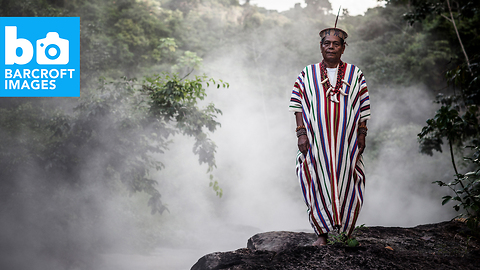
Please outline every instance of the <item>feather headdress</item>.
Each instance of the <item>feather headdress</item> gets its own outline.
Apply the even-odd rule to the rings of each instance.
[[[343,30],[336,27],[337,25],[338,20],[341,7],[340,7],[336,18],[334,27],[332,28],[327,28],[322,30],[319,34],[321,39],[323,39],[325,36],[330,35],[338,36],[339,37],[345,41],[348,36],[348,34]]]

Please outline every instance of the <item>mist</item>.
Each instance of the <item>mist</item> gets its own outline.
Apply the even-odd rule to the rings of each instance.
[[[185,230],[191,240],[196,239],[205,252],[232,250],[246,246],[246,240],[255,233],[279,230],[312,232],[299,185],[294,173],[296,148],[295,124],[293,115],[288,110],[288,104],[294,81],[303,67],[321,61],[321,56],[316,39],[318,28],[303,29],[299,36],[310,33],[314,41],[307,45],[309,51],[316,51],[302,62],[284,48],[287,33],[269,32],[253,33],[238,44],[231,44],[210,54],[203,60],[206,73],[231,83],[229,89],[209,91],[209,99],[222,109],[223,114],[219,119],[223,126],[211,136],[218,146],[216,155],[217,167],[214,174],[224,192],[223,198],[215,198],[213,192],[193,180],[206,170],[200,167],[193,172],[195,160],[177,165],[185,166],[177,180],[184,179],[182,186],[175,195],[189,211],[185,212],[185,220],[194,220],[194,231]],[[407,227],[450,220],[456,215],[451,206],[441,206],[441,198],[446,191],[431,182],[441,179],[451,179],[454,173],[448,153],[437,153],[432,157],[419,153],[417,136],[427,119],[432,116],[438,105],[432,102],[434,96],[422,85],[407,87],[392,85],[386,88],[369,87],[373,118],[368,122],[369,129],[365,158],[367,179],[365,201],[357,225],[376,226],[398,226]],[[362,70],[362,63],[356,63],[348,48],[342,60],[358,65]],[[260,55],[255,66],[244,59]],[[187,150],[175,149],[175,156]],[[179,204],[173,197],[168,199],[175,205]],[[205,194],[200,195],[198,190],[205,190]],[[287,38],[298,40],[297,36]],[[367,85],[369,78],[366,72]]]
[[[151,177],[158,182],[157,187],[168,210],[160,214],[151,215],[148,206],[148,195],[141,193],[130,194],[122,185],[104,186],[96,180],[103,178],[100,168],[104,159],[112,153],[104,153],[101,146],[81,155],[85,159],[79,179],[90,179],[80,188],[67,184],[51,192],[43,189],[48,181],[64,181],[59,175],[39,176],[41,164],[35,164],[15,177],[15,184],[12,188],[15,198],[3,205],[0,227],[3,239],[16,248],[8,252],[15,257],[1,259],[3,263],[13,269],[62,269],[62,264],[54,259],[59,250],[68,250],[72,262],[68,269],[81,269],[82,265],[74,264],[80,258],[92,258],[76,246],[91,242],[100,243],[102,248],[90,251],[98,258],[93,264],[98,270],[147,269],[189,269],[201,256],[212,252],[233,250],[245,247],[249,237],[257,233],[271,231],[299,231],[312,233],[299,184],[295,174],[295,158],[297,150],[294,115],[287,110],[294,80],[304,67],[321,61],[318,32],[330,22],[314,23],[305,22],[302,28],[276,13],[262,21],[266,25],[272,24],[272,28],[246,30],[234,38],[225,33],[215,48],[202,54],[203,66],[195,74],[205,74],[230,83],[227,89],[207,88],[208,97],[202,104],[214,103],[224,113],[218,117],[221,127],[209,135],[216,145],[216,167],[211,173],[224,193],[218,197],[209,185],[210,180],[207,165],[198,163],[198,157],[192,154],[194,139],[184,136],[174,136],[168,150],[156,157],[166,166],[161,170],[151,172]],[[367,147],[364,154],[366,173],[365,200],[357,225],[406,227],[449,220],[457,215],[449,205],[441,206],[441,197],[446,191],[431,182],[441,179],[451,179],[454,173],[448,153],[436,153],[433,157],[419,154],[417,136],[427,119],[433,115],[438,106],[431,101],[435,98],[422,83],[407,87],[387,84],[369,84],[369,67],[363,65],[358,55],[358,44],[352,41],[341,60],[359,66],[364,72],[369,88],[373,118],[368,121]],[[65,216],[82,220],[85,226],[73,227],[64,224],[54,227],[52,220]],[[222,13],[205,11],[209,19],[220,25],[225,22]],[[238,17],[227,19],[237,23],[246,16],[238,6],[229,15]],[[63,198],[77,197],[81,205],[62,205]],[[23,263],[15,268],[12,264],[23,259]],[[108,132],[103,143],[110,144]],[[109,119],[105,117],[99,124],[107,123]],[[57,101],[51,101],[50,106],[57,106]],[[30,139],[29,134],[23,134],[26,140]],[[21,250],[25,246],[30,246],[28,251]],[[354,39],[355,33],[348,33]],[[14,242],[24,242],[15,246]]]
[[[293,83],[304,66],[321,60],[317,41],[310,43],[310,51],[317,51],[310,59],[295,66],[289,64],[294,55],[283,54],[273,55],[269,51],[282,51],[283,37],[274,34],[252,33],[251,39],[245,39],[242,43],[229,45],[208,55],[204,60],[205,72],[230,83],[229,89],[209,89],[207,102],[214,102],[224,113],[218,119],[222,126],[210,136],[218,146],[216,156],[217,167],[213,173],[223,191],[223,197],[219,199],[207,185],[208,177],[205,166],[199,166],[195,158],[189,154],[191,142],[186,138],[178,138],[167,154],[166,169],[160,173],[174,178],[162,185],[164,200],[168,202],[170,211],[166,216],[165,224],[175,224],[167,227],[176,246],[197,249],[184,265],[193,265],[199,257],[194,255],[245,248],[248,238],[257,233],[269,231],[294,231],[313,232],[309,223],[299,184],[294,172],[296,149],[295,124],[293,114],[287,110]],[[364,155],[366,166],[366,184],[365,201],[357,225],[376,226],[396,226],[407,227],[450,220],[456,215],[450,206],[441,206],[441,198],[445,191],[431,182],[441,179],[450,179],[454,173],[448,153],[439,153],[432,157],[420,154],[418,147],[417,136],[426,121],[437,108],[432,95],[421,85],[405,88],[393,85],[388,88],[377,89],[369,86],[372,109],[372,118],[368,124],[367,148]],[[251,48],[256,48],[259,55],[258,66],[250,66],[246,60],[253,53]],[[348,47],[343,61],[349,62],[354,56],[348,54]],[[316,28],[304,31],[317,34]]]

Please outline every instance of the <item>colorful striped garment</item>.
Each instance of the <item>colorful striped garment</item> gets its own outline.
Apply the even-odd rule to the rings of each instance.
[[[297,156],[296,173],[300,183],[308,210],[310,222],[317,235],[326,233],[336,228],[348,235],[352,233],[363,203],[365,180],[364,165],[362,156],[358,155],[357,130],[359,123],[370,119],[370,104],[368,91],[364,76],[360,69],[353,65],[340,62],[338,73],[343,74],[343,80],[341,89],[336,91],[335,95],[331,95],[321,71],[321,63],[308,66],[302,71],[295,82],[291,97],[289,109],[294,112],[302,112],[309,142],[309,149],[306,157],[298,150]]]

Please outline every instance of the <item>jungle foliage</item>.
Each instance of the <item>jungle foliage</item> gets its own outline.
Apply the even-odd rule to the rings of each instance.
[[[100,208],[113,197],[126,192],[131,195],[138,192],[149,194],[148,206],[153,214],[168,210],[161,198],[161,192],[153,173],[163,168],[161,157],[171,143],[173,135],[180,134],[194,138],[193,152],[201,164],[207,164],[209,172],[214,168],[216,145],[208,136],[221,125],[215,119],[222,112],[211,103],[203,107],[198,103],[206,98],[206,88],[228,87],[228,83],[201,75],[188,75],[198,68],[202,60],[194,53],[181,49],[182,40],[177,38],[174,31],[180,31],[181,12],[177,10],[162,10],[158,1],[111,0],[91,1],[1,1],[0,16],[79,16],[81,20],[81,99],[41,99],[29,98],[0,100],[1,121],[0,126],[0,166],[2,214],[5,218],[2,227],[1,266],[18,267],[5,262],[6,258],[19,255],[30,259],[22,261],[25,268],[41,260],[41,253],[57,254],[45,265],[36,265],[41,269],[51,269],[56,263],[68,268],[80,263],[80,268],[92,268],[91,255],[105,246],[106,240],[101,234],[104,214]],[[222,191],[211,177],[212,188],[221,197]]]
[[[479,68],[480,60],[479,49],[480,39],[478,31],[478,26],[480,22],[480,3],[473,1],[457,1],[448,0],[444,1],[413,1],[409,12],[405,14],[405,18],[409,23],[423,25],[433,21],[440,21],[427,31],[443,36],[451,46],[455,55],[450,62],[449,69],[445,71],[444,76],[454,92],[438,95],[436,101],[441,106],[433,118],[427,120],[427,124],[418,135],[422,153],[433,155],[433,150],[442,152],[443,139],[447,141],[456,178],[451,182],[435,181],[438,185],[448,187],[453,191],[453,196],[448,195],[443,197],[443,205],[451,200],[456,201],[454,209],[458,211],[464,209],[460,216],[465,217],[469,227],[480,234],[480,164],[479,160],[480,152],[480,132],[479,119],[480,98]],[[454,149],[465,150],[461,151],[465,156],[464,161],[465,173],[461,173],[455,160]]]
[[[335,20],[329,1],[307,0],[305,9],[298,5],[287,11],[280,13],[233,0],[3,0],[0,4],[0,16],[77,16],[81,18],[81,99],[0,99],[0,166],[2,215],[9,218],[5,223],[17,224],[14,229],[5,230],[16,237],[2,235],[4,248],[11,253],[44,250],[71,268],[88,268],[89,258],[78,266],[78,256],[70,258],[67,254],[86,254],[85,259],[105,245],[99,229],[102,218],[100,207],[113,195],[141,192],[149,195],[149,206],[152,213],[161,213],[167,210],[153,173],[162,167],[162,153],[167,150],[175,134],[182,134],[194,138],[193,152],[211,171],[215,166],[215,144],[208,136],[221,125],[215,119],[222,112],[211,103],[203,107],[207,87],[229,87],[222,81],[201,75],[202,58],[214,55],[216,51],[229,50],[231,45],[239,45],[245,50],[236,63],[251,67],[245,72],[252,77],[257,77],[266,97],[284,94],[285,85],[292,82],[287,74],[295,74],[319,52],[316,45],[318,29],[330,27]],[[451,147],[471,146],[473,158],[467,160],[467,168],[474,173],[456,174],[457,180],[447,185],[464,184],[462,192],[444,200],[455,199],[478,221],[479,172],[478,85],[478,5],[475,1],[461,0],[451,1],[457,26],[471,65],[466,67],[463,54],[452,24],[441,15],[447,16],[444,1],[421,1],[389,0],[385,6],[368,10],[365,16],[349,16],[346,9],[340,19],[342,27],[353,34],[348,41],[352,58],[368,76],[368,83],[372,93],[379,95],[392,84],[406,86],[424,83],[432,95],[445,92],[438,100],[441,108],[421,134],[422,151],[440,150],[445,137]],[[210,184],[219,197],[223,193],[218,183],[211,178]],[[37,237],[54,227],[58,235],[67,235],[67,239],[49,234]],[[269,74],[277,74],[276,79],[267,83],[262,81]],[[40,240],[38,245],[26,246],[33,236]],[[25,212],[36,214],[25,217],[19,214]],[[375,142],[368,147],[375,149]]]

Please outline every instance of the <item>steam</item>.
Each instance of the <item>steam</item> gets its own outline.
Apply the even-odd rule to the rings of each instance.
[[[192,142],[187,138],[176,138],[169,152],[163,157],[166,169],[159,172],[160,190],[170,210],[162,220],[162,227],[167,233],[163,239],[162,252],[173,246],[194,248],[199,251],[186,260],[184,266],[193,265],[200,256],[211,252],[233,250],[246,246],[247,239],[256,233],[277,230],[314,232],[310,226],[300,188],[294,172],[296,148],[295,124],[293,115],[287,109],[293,83],[304,66],[321,61],[317,40],[303,38],[307,36],[316,37],[318,29],[306,28],[291,36],[292,32],[252,32],[241,41],[235,40],[230,44],[204,56],[204,71],[211,76],[227,81],[231,87],[227,89],[208,89],[208,102],[212,102],[224,112],[218,119],[223,126],[210,136],[218,146],[216,155],[217,167],[213,173],[223,190],[223,197],[219,199],[207,185],[209,181],[205,166],[200,166],[191,152]],[[421,85],[407,88],[391,85],[384,89],[369,84],[372,107],[372,118],[368,123],[369,131],[365,156],[367,179],[364,208],[356,225],[377,226],[412,226],[449,220],[454,216],[452,209],[441,205],[441,196],[445,191],[430,182],[440,179],[449,179],[453,175],[447,154],[437,154],[431,157],[420,154],[416,137],[426,120],[436,109],[433,99]],[[355,55],[349,55],[348,48],[343,60],[358,65],[364,72],[368,83],[369,74],[362,64],[355,61]],[[291,46],[286,39],[305,41],[299,45],[298,55],[283,46]],[[255,66],[248,60],[256,56]]]
[[[112,195],[104,200],[92,200],[103,196],[108,190],[91,183],[79,192],[64,188],[53,194],[41,194],[42,183],[37,181],[34,167],[20,176],[17,190],[28,190],[1,210],[6,218],[1,218],[2,239],[28,242],[38,253],[36,257],[25,260],[24,268],[36,264],[39,269],[58,269],[57,262],[48,260],[51,254],[40,253],[45,249],[34,241],[47,231],[52,240],[47,245],[69,248],[72,258],[81,256],[71,244],[72,238],[101,241],[105,250],[94,250],[99,253],[112,252],[103,256],[103,261],[96,262],[97,269],[145,269],[160,265],[168,269],[185,269],[194,264],[199,257],[210,252],[232,250],[246,246],[247,239],[256,233],[275,230],[301,231],[312,232],[299,185],[294,173],[296,148],[294,116],[287,109],[293,83],[304,66],[319,62],[321,57],[318,47],[317,28],[290,29],[287,24],[283,32],[249,32],[243,37],[204,56],[204,73],[230,83],[230,89],[208,89],[208,102],[212,102],[224,112],[218,119],[223,126],[210,136],[218,146],[216,155],[217,167],[212,173],[223,190],[223,197],[219,199],[208,185],[209,181],[206,166],[198,164],[197,157],[192,154],[193,139],[181,136],[175,137],[169,151],[158,157],[165,164],[165,168],[151,176],[158,181],[158,188],[169,210],[162,215],[151,216],[145,207],[148,199],[143,193],[129,198],[126,190],[116,186],[117,195]],[[448,154],[436,154],[432,157],[420,155],[416,136],[427,119],[437,109],[422,85],[407,88],[391,85],[382,88],[369,84],[373,118],[368,123],[369,131],[365,156],[367,179],[364,205],[357,224],[389,226],[411,226],[448,220],[454,216],[450,207],[441,206],[441,196],[445,191],[430,182],[441,179],[449,179],[453,176]],[[48,213],[47,218],[68,215],[70,210],[90,214],[92,228],[49,228],[50,223],[38,215]],[[67,207],[56,203],[55,198],[81,196],[85,204]],[[368,68],[356,61],[348,47],[343,60],[357,65],[364,71],[368,85]],[[92,164],[100,162],[103,152],[88,155]],[[85,178],[95,179],[92,166],[85,165]],[[157,260],[141,255],[149,253],[149,248],[157,248],[153,254]],[[12,260],[21,260],[24,254],[20,250]],[[182,248],[182,257],[171,251]],[[128,257],[118,254],[136,252]],[[145,250],[131,248],[144,245]],[[28,224],[23,227],[16,227],[17,223]],[[19,238],[8,237],[11,232]],[[93,224],[100,224],[100,228],[94,228]]]
[[[332,6],[332,11],[337,11],[340,6],[344,9],[348,9],[350,15],[353,16],[359,15],[363,15],[368,8],[372,8],[384,4],[383,1],[371,0],[364,0],[360,1],[354,0],[344,0],[340,1],[330,1]],[[285,11],[291,9],[296,3],[301,4],[302,8],[306,6],[303,0],[278,0],[274,1],[268,0],[251,0],[249,4],[256,5],[270,9],[280,11]],[[247,0],[241,0],[239,4],[244,4]]]
[[[171,149],[164,174],[174,175],[174,180],[165,183],[164,198],[170,205],[170,214],[176,221],[173,234],[205,253],[230,250],[245,247],[247,239],[256,233],[277,230],[313,232],[309,223],[299,185],[294,173],[296,148],[294,116],[287,110],[293,81],[305,65],[318,62],[321,56],[319,52],[303,63],[292,66],[294,55],[285,54],[269,55],[268,50],[286,52],[280,48],[284,42],[282,36],[268,35],[262,38],[254,33],[252,37],[239,44],[231,45],[206,56],[204,65],[206,73],[231,83],[229,89],[209,90],[209,101],[214,102],[224,113],[219,119],[223,126],[211,136],[218,146],[216,157],[217,165],[214,174],[224,192],[223,198],[217,198],[207,186],[206,168],[197,165],[195,158],[191,156],[188,139],[176,143]],[[364,205],[357,225],[376,226],[412,226],[449,220],[455,215],[450,207],[441,205],[441,196],[446,191],[430,183],[439,179],[450,179],[453,174],[448,154],[436,154],[432,157],[419,154],[417,136],[426,120],[437,109],[432,97],[421,85],[407,88],[392,85],[387,88],[376,88],[373,84],[370,88],[372,107],[372,118],[368,123],[369,131],[365,156],[367,179]],[[257,66],[249,66],[242,60],[250,55],[252,46],[264,53]],[[318,51],[317,42],[312,42],[310,51]],[[353,56],[346,53],[344,60],[348,62]],[[364,70],[368,84],[368,73]],[[260,48],[251,44],[261,44]],[[304,31],[317,32],[313,29]],[[361,68],[361,63],[355,63]]]

